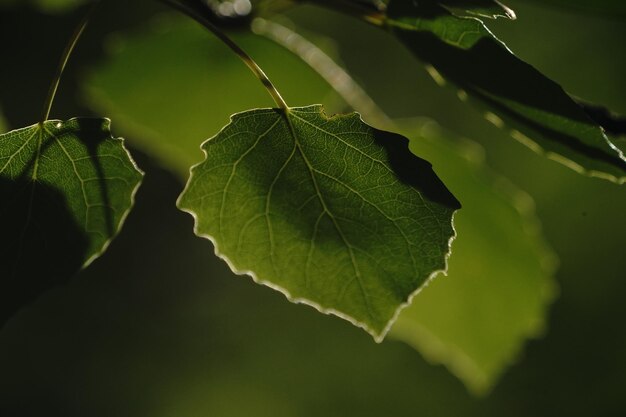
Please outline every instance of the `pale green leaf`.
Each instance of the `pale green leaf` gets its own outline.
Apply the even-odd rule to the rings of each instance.
[[[101,113],[110,115],[131,140],[133,145],[159,160],[166,167],[186,179],[190,166],[200,161],[202,157],[199,147],[209,132],[216,132],[226,124],[230,115],[243,109],[269,106],[273,104],[270,97],[236,56],[218,40],[192,21],[166,15],[133,35],[117,34],[108,43],[110,53],[108,59],[92,71],[86,81],[87,100]],[[268,39],[245,32],[233,34],[233,39],[254,58],[280,89],[281,93],[290,104],[304,104],[312,102],[326,102],[331,91],[326,82],[296,56]]]
[[[428,158],[434,164],[437,173],[463,203],[463,209],[455,217],[455,228],[458,234],[452,246],[453,254],[449,262],[447,276],[437,278],[415,298],[410,306],[402,311],[391,331],[391,336],[404,341],[413,346],[432,362],[442,363],[461,379],[473,393],[485,394],[510,364],[517,358],[526,339],[540,335],[545,327],[548,306],[555,295],[554,270],[554,257],[541,236],[530,198],[507,181],[486,169],[481,163],[481,149],[471,142],[452,144],[433,123],[429,122],[402,131],[416,133],[411,136],[411,151]]]
[[[335,314],[365,329],[378,340],[382,340],[396,314],[434,273],[444,270],[450,241],[454,234],[451,222],[454,211],[459,208],[458,202],[434,174],[429,164],[409,153],[405,139],[398,135],[377,130],[365,124],[356,113],[328,118],[318,105],[292,109],[287,113],[273,109],[258,109],[234,115],[230,124],[214,137],[203,144],[206,160],[192,169],[191,177],[179,201],[179,207],[194,216],[196,234],[213,240],[217,254],[226,260],[233,271],[250,274],[256,281],[283,292],[291,300],[313,306],[322,312]]]
[[[13,131],[0,135],[0,228],[2,235],[0,246],[0,324],[22,306],[50,287],[65,282],[75,273],[99,256],[118,232],[133,203],[133,198],[143,176],[135,165],[120,139],[115,139],[111,136],[108,119],[72,119],[66,122],[54,120]]]
[[[512,137],[539,153],[558,161],[579,172],[619,183],[626,182],[626,157],[611,143],[602,130],[561,87],[515,56],[478,19],[451,15],[445,8],[421,1],[418,5],[400,0],[392,0],[388,10],[388,24],[390,29],[427,67],[433,78],[441,84],[451,83],[461,90],[457,93],[461,99],[474,98],[487,110],[485,114],[486,118],[499,127],[507,126]]]

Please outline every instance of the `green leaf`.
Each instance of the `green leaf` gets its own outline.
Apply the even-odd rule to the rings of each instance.
[[[501,128],[508,124],[513,137],[534,150],[562,163],[579,172],[621,183],[626,182],[626,157],[610,142],[601,129],[561,87],[515,56],[478,19],[455,17],[440,6],[423,3],[418,6],[395,0],[390,3],[388,11],[388,25],[393,34],[399,39],[424,63],[431,74],[441,85],[449,81],[460,89],[459,95],[463,100],[469,96],[478,100],[487,110],[485,114],[488,120]]]
[[[356,113],[328,118],[319,105],[292,109],[287,113],[273,109],[257,109],[234,115],[230,124],[214,137],[203,144],[206,160],[193,168],[189,182],[179,201],[179,208],[194,215],[196,233],[213,241],[217,254],[226,260],[233,271],[250,274],[255,281],[281,291],[292,301],[308,304],[323,312],[337,315],[368,331],[378,341],[382,340],[396,314],[434,273],[445,269],[450,240],[455,235],[450,221],[459,204],[435,175],[428,163],[412,155],[401,136],[377,130],[365,124]]]
[[[485,17],[495,19],[501,17],[512,19],[516,19],[516,15],[514,11],[508,7],[496,0],[436,0],[436,2],[448,9],[454,14],[458,16],[464,16],[469,15]],[[404,0],[408,2],[412,0]]]
[[[65,282],[75,273],[99,256],[118,232],[133,203],[133,197],[143,177],[123,145],[122,139],[111,138],[108,119],[72,119],[65,122],[54,120],[13,131],[0,135],[0,228],[2,232],[0,247],[0,326],[18,309],[52,286]]]
[[[118,34],[108,42],[110,54],[103,64],[91,71],[86,83],[87,101],[101,113],[110,115],[129,138],[133,146],[140,148],[186,180],[190,166],[203,159],[198,146],[207,138],[206,132],[216,132],[226,124],[230,115],[242,109],[270,106],[274,103],[250,72],[232,52],[192,20],[167,15],[132,35]],[[328,102],[327,97],[334,96],[324,80],[293,54],[270,40],[245,32],[234,34],[233,39],[253,57],[278,86],[288,103]]]
[[[437,278],[415,298],[410,306],[401,312],[389,335],[404,341],[413,346],[432,362],[442,363],[461,379],[471,391],[477,394],[486,394],[508,365],[516,359],[526,338],[540,336],[545,326],[547,309],[555,294],[554,271],[554,257],[541,235],[530,197],[482,165],[482,149],[470,141],[453,143],[431,122],[402,130],[421,133],[411,135],[411,150],[428,158],[434,165],[438,174],[463,203],[463,209],[455,217],[455,228],[458,235],[453,244],[453,255],[449,262],[447,276]]]

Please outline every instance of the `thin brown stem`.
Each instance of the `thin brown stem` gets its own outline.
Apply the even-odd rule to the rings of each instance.
[[[207,29],[234,52],[247,66],[261,83],[268,92],[278,107],[287,113],[290,109],[274,85],[268,77],[255,61],[240,47],[223,32],[210,21],[197,13],[192,9],[182,4],[175,0],[160,0],[161,2],[186,15],[193,19]]]

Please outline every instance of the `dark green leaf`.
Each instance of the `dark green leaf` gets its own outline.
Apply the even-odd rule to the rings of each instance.
[[[218,255],[225,259],[236,273],[249,273],[256,281],[283,292],[291,300],[313,306],[322,312],[335,314],[365,329],[378,340],[382,340],[396,314],[434,273],[445,269],[450,240],[455,235],[450,221],[459,204],[434,174],[429,164],[409,153],[405,139],[398,135],[377,130],[365,124],[356,113],[328,118],[319,105],[292,109],[287,114],[275,109],[253,110],[235,115],[229,125],[202,146],[207,159],[192,169],[191,177],[179,201],[179,207],[193,215],[196,221],[195,233],[213,240]]]
[[[487,109],[486,118],[498,126],[510,125],[512,136],[532,149],[560,162],[579,172],[621,183],[626,182],[626,159],[608,139],[602,130],[562,88],[529,65],[515,57],[478,19],[456,17],[440,6],[422,3],[418,6],[395,0],[390,3],[388,11],[390,29],[418,58],[424,62],[435,79],[442,84],[449,81],[462,90],[458,93],[461,98],[471,97],[477,99]]]
[[[75,273],[100,255],[120,228],[133,203],[133,196],[141,181],[142,175],[123,146],[122,140],[111,138],[108,119],[72,119],[65,122],[55,120],[16,130],[0,135],[0,228],[2,235],[0,246],[0,325],[18,309],[52,286],[65,282]]]
[[[455,217],[455,229],[458,235],[452,246],[453,254],[449,262],[447,276],[437,278],[415,298],[410,306],[403,310],[391,330],[390,335],[415,347],[430,361],[443,364],[461,379],[472,392],[485,395],[510,363],[516,359],[526,338],[539,336],[545,328],[547,308],[554,296],[554,257],[541,236],[530,197],[505,180],[486,169],[481,162],[483,149],[468,141],[451,143],[433,122],[416,124],[401,130],[408,132],[420,132],[411,135],[411,150],[432,162],[437,173],[456,196],[463,201],[463,209]]]

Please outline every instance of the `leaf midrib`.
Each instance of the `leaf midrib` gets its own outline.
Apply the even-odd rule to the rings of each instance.
[[[289,130],[294,140],[294,144],[304,161],[310,176],[320,203],[323,209],[323,213],[318,216],[318,222],[315,224],[318,225],[325,212],[330,219],[347,249],[350,256],[351,262],[355,275],[361,295],[365,304],[366,311],[371,320],[375,321],[367,294],[363,285],[361,273],[352,246],[344,234],[335,217],[329,209],[322,194],[318,184],[317,179],[314,173],[314,168],[304,153],[294,126],[289,116],[292,115],[300,120],[304,120],[290,111],[280,115],[285,118],[289,127]],[[351,280],[346,283],[339,297],[342,298],[345,291],[353,281]],[[293,156],[294,152],[292,152],[291,156],[288,160]],[[318,231],[314,230],[314,236]],[[310,262],[307,258],[307,264]]]

